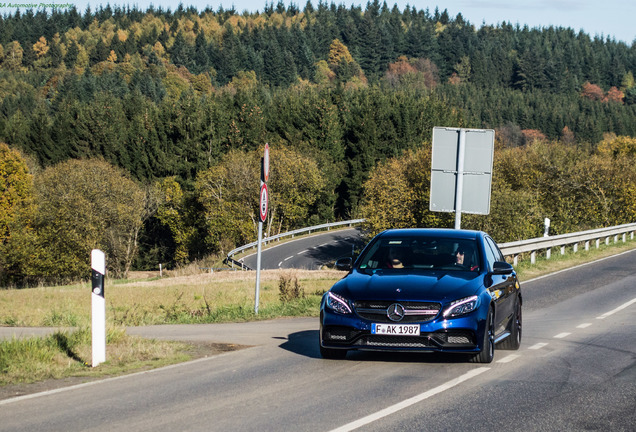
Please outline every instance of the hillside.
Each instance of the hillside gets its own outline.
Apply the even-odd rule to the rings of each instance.
[[[636,46],[563,28],[528,28],[506,24],[479,27],[445,11],[390,7],[375,1],[363,8],[324,3],[314,7],[309,1],[304,8],[266,5],[263,13],[237,13],[233,10],[197,10],[180,6],[175,10],[102,7],[98,10],[20,11],[0,17],[0,140],[19,153],[34,176],[36,196],[43,191],[37,173],[58,167],[57,179],[68,161],[102,159],[146,191],[146,209],[141,224],[132,231],[145,257],[133,265],[142,268],[157,262],[180,263],[226,250],[253,237],[255,205],[250,182],[258,182],[258,155],[266,141],[273,148],[272,212],[267,229],[271,233],[330,220],[354,217],[365,211],[365,185],[379,162],[393,160],[429,144],[434,125],[496,129],[498,149],[522,149],[536,141],[557,142],[585,158],[610,137],[636,137]],[[120,258],[130,266],[134,250]]]

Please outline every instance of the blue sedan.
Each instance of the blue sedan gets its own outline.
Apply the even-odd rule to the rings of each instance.
[[[350,272],[324,295],[321,302],[319,342],[322,358],[343,359],[349,350],[436,352],[464,353],[471,362],[489,363],[493,360],[495,347],[516,350],[520,347],[522,326],[522,299],[520,287],[513,267],[505,261],[501,252],[490,236],[480,231],[441,229],[395,229],[382,232],[372,239],[355,262],[350,258],[338,259],[336,267]]]

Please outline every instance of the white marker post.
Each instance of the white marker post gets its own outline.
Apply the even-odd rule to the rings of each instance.
[[[94,249],[91,254],[92,272],[92,367],[95,367],[104,362],[106,357],[106,334],[105,311],[104,283],[105,267],[105,254],[100,250]]]

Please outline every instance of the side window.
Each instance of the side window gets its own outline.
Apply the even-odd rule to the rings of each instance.
[[[493,251],[490,238],[486,238],[485,250],[486,254],[486,259],[488,263],[489,268],[492,269],[494,264],[497,260],[495,253]]]
[[[488,237],[486,239],[489,246],[492,250],[493,256],[494,254],[495,261],[501,262],[505,262],[505,259],[502,254],[498,247],[492,238]]]

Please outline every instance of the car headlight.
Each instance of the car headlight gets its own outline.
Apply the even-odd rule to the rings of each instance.
[[[454,317],[470,313],[477,309],[479,306],[480,301],[478,296],[472,296],[466,298],[460,299],[453,302],[451,304],[444,312],[443,315],[445,318]]]
[[[352,311],[346,299],[338,295],[328,291],[326,301],[326,306],[335,312],[342,314],[351,314]]]

